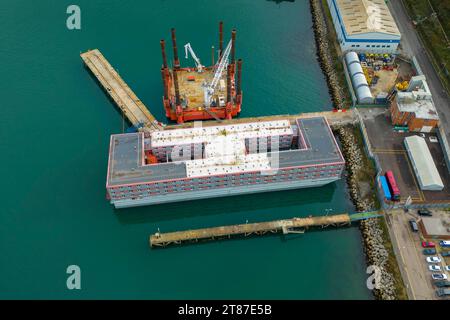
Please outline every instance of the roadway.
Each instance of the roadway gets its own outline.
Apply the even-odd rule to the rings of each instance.
[[[387,220],[390,231],[391,240],[393,244],[394,250],[405,284],[408,293],[409,299],[416,300],[436,300],[435,290],[432,285],[431,273],[428,269],[428,265],[426,262],[426,256],[422,254],[420,245],[421,239],[418,233],[413,233],[410,228],[408,221],[413,218],[418,218],[412,213],[406,213],[402,210],[392,210],[387,213]]]
[[[388,214],[387,219],[392,242],[399,265],[408,293],[409,299],[436,299],[435,292],[431,284],[430,272],[428,271],[424,256],[421,253],[419,235],[412,233],[409,227],[408,220],[412,217],[400,210]],[[438,72],[434,67],[422,41],[419,37],[405,8],[402,0],[390,1],[387,4],[395,20],[402,35],[401,46],[401,50],[407,56],[415,56],[424,75],[425,75],[432,94],[434,103],[440,118],[441,123],[448,140],[450,139],[450,99],[438,75]]]
[[[433,66],[427,52],[412,23],[403,4],[403,0],[398,0],[394,1],[389,1],[388,6],[393,16],[396,21],[402,36],[401,45],[402,49],[406,55],[414,55],[416,58],[421,68],[424,75],[425,75],[431,91],[435,105],[448,140],[450,142],[450,99],[441,82],[437,72]]]

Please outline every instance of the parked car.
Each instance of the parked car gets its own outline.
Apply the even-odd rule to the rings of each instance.
[[[441,254],[443,257],[447,257],[450,256],[450,251],[442,251]]]
[[[441,241],[439,242],[441,247],[450,247],[450,241],[442,240],[444,241]]]
[[[436,256],[431,256],[433,257],[427,257],[426,260],[428,263],[440,263],[441,261],[441,259],[440,258]]]
[[[423,252],[424,255],[431,255],[436,254],[436,250],[434,249],[424,249]]]
[[[435,136],[429,136],[429,141],[433,143],[437,143],[438,142],[438,138]]]
[[[432,215],[431,211],[430,211],[427,209],[420,209],[419,211],[418,209],[418,214],[421,216],[427,216],[431,217]]]
[[[444,280],[440,280],[442,281],[435,281],[434,284],[436,287],[450,287],[450,281]]]
[[[446,289],[440,288],[441,289],[437,289],[436,292],[439,297],[449,296],[450,294],[450,289]]]
[[[430,271],[441,271],[441,267],[437,265],[429,265],[428,267]]]
[[[433,248],[435,247],[435,243],[431,242],[425,242],[425,241],[421,243],[422,247],[425,248]]]
[[[409,220],[410,225],[413,232],[418,232],[418,229],[419,231],[416,221],[414,219],[410,219],[412,220]]]
[[[447,280],[447,276],[446,274],[438,273],[433,273],[432,275],[432,279],[435,280]]]
[[[446,271],[450,271],[450,266],[445,266],[444,269]]]

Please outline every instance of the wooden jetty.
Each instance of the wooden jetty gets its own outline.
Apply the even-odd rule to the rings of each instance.
[[[81,57],[86,65],[91,71],[124,114],[128,118],[132,125],[145,131],[161,130],[162,128],[153,115],[152,115],[147,108],[129,87],[116,71],[105,58],[98,49],[94,49],[81,54]]]
[[[187,242],[196,242],[203,240],[228,239],[234,236],[242,236],[247,237],[251,235],[263,235],[267,233],[275,233],[282,232],[283,234],[294,233],[303,233],[307,228],[314,227],[342,226],[351,224],[351,217],[347,214],[337,214],[339,215],[315,216],[311,216],[303,218],[296,218],[281,220],[225,226],[174,232],[164,233],[158,232],[150,236],[149,242],[151,247],[164,247],[173,244],[179,244]]]

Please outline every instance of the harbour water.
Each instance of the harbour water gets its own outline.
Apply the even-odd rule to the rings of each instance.
[[[61,299],[96,298],[206,298],[371,299],[371,293],[366,287],[365,263],[358,227],[312,231],[299,235],[257,237],[245,240],[233,240],[155,250],[149,248],[148,237],[151,233],[230,224],[343,212],[352,210],[344,180],[324,187],[116,210],[105,200],[105,181],[110,133],[120,133],[126,127],[120,114],[83,66],[79,53],[98,47],[135,92],[159,120],[165,122],[161,100],[162,88],[159,70],[161,63],[159,40],[164,37],[170,43],[170,27],[176,27],[179,46],[189,41],[205,65],[211,61],[211,45],[218,46],[218,20],[224,20],[227,40],[233,26],[237,29],[237,56],[244,60],[243,73],[244,102],[241,117],[331,110],[331,103],[324,78],[317,62],[308,1],[201,0],[189,1],[76,1],[81,10],[81,30],[67,30],[66,25],[66,2],[46,0],[35,3],[28,1],[5,0],[0,15],[0,72],[3,76],[0,87],[3,96],[0,112],[1,195],[0,224],[0,298],[57,298]],[[81,290],[68,290],[66,269],[70,264],[81,267]],[[184,60],[184,52],[180,55],[182,64],[194,62]]]

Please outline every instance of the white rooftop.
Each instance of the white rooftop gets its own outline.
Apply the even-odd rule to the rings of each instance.
[[[187,177],[195,177],[242,172],[270,170],[270,162],[266,153],[250,154],[246,154],[245,138],[257,138],[287,135],[293,135],[293,131],[289,120],[246,123],[230,125],[168,130],[151,132],[151,147],[158,147],[188,145],[204,144],[204,159],[183,160],[186,166],[186,171]]]
[[[412,92],[398,92],[397,97],[397,103],[399,111],[402,112],[415,113],[416,118],[425,119],[431,119],[438,120],[439,118],[435,107],[432,100],[417,100]]]
[[[408,87],[406,91],[409,92],[413,93],[415,99],[426,99],[430,100],[432,99],[432,95],[424,75],[421,75],[417,76],[411,77]]]
[[[362,34],[372,32],[384,33],[400,37],[400,32],[384,0],[336,0],[336,3],[339,9],[347,34],[350,35]]]
[[[401,112],[415,113],[416,118],[425,119],[439,120],[437,112],[433,102],[431,93],[427,84],[425,76],[419,75],[411,78],[409,84],[408,88],[406,92],[398,92],[396,99],[400,113]]]
[[[245,141],[235,136],[228,137],[224,136],[218,136],[212,141],[205,143],[204,154],[205,158],[214,157],[234,155],[236,156],[240,155],[244,155],[246,151]]]
[[[426,143],[425,139],[419,136],[415,135],[414,136],[406,137],[404,141],[410,159],[413,165],[414,170],[420,186],[422,190],[442,190],[444,186],[438,171],[436,167],[431,154]]]
[[[241,172],[262,171],[271,170],[269,158],[268,158],[266,153],[255,153],[257,154],[239,155],[231,155],[193,160],[185,162],[187,174],[188,177],[198,177],[222,174],[228,174]]]
[[[227,137],[227,139],[233,139],[233,137],[237,137],[241,140],[248,138],[252,138],[293,134],[293,133],[289,120],[278,120],[276,121],[257,122],[227,125],[180,129],[156,131],[151,133],[151,147],[158,147],[189,144],[205,143],[212,141],[218,137]]]

